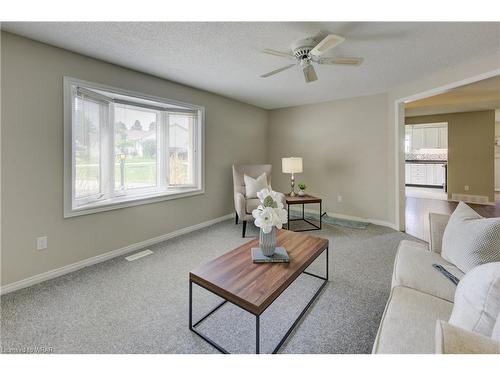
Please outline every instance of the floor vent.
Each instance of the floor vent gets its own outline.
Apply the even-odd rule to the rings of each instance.
[[[153,254],[153,251],[152,251],[148,249],[147,250],[141,251],[137,253],[130,255],[124,258],[128,261],[133,261],[146,256]]]
[[[467,203],[484,204],[489,204],[489,201],[487,196],[472,195],[464,194],[452,194],[452,200],[455,201],[462,201]]]

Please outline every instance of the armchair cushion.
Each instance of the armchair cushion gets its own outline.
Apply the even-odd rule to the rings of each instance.
[[[261,201],[257,198],[254,198],[250,199],[246,199],[246,213],[251,215],[253,210],[257,208],[259,206],[260,202]]]

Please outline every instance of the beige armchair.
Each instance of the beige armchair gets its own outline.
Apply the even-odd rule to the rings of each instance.
[[[246,191],[244,179],[245,174],[253,178],[256,178],[266,172],[267,182],[271,190],[271,179],[272,165],[268,164],[263,165],[233,165],[232,169],[233,173],[234,199],[236,215],[235,224],[238,224],[240,219],[242,222],[242,237],[245,237],[247,221],[253,221],[252,211],[259,206],[259,199],[257,198],[246,199]],[[282,203],[285,203],[285,198],[282,194]]]

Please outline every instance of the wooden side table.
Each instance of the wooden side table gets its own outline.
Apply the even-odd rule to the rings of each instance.
[[[287,205],[288,220],[287,229],[291,231],[291,221],[302,221],[307,223],[312,226],[312,228],[293,230],[296,232],[320,230],[322,229],[322,199],[310,195],[298,196],[298,195],[293,197],[286,195],[285,197]],[[319,204],[319,226],[309,220],[305,218],[304,212],[304,208],[305,204]],[[290,207],[293,205],[302,205],[302,218],[290,219]]]

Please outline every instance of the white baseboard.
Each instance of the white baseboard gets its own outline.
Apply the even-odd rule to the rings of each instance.
[[[136,243],[89,258],[55,269],[18,281],[0,287],[0,295],[12,292],[48,280],[61,276],[80,269],[89,266],[123,255],[130,252],[135,251],[154,244],[198,230],[229,219],[234,217],[234,213],[210,220],[188,227],[184,228]]]
[[[381,220],[377,219],[359,217],[355,216],[347,215],[331,212],[327,212],[328,216],[340,219],[356,221],[367,223],[371,223],[376,225],[385,226],[395,230],[400,231],[396,224]],[[318,210],[310,209],[304,209],[305,212],[314,214],[318,215]],[[297,210],[292,209],[292,210],[300,212],[300,209],[295,209]]]

